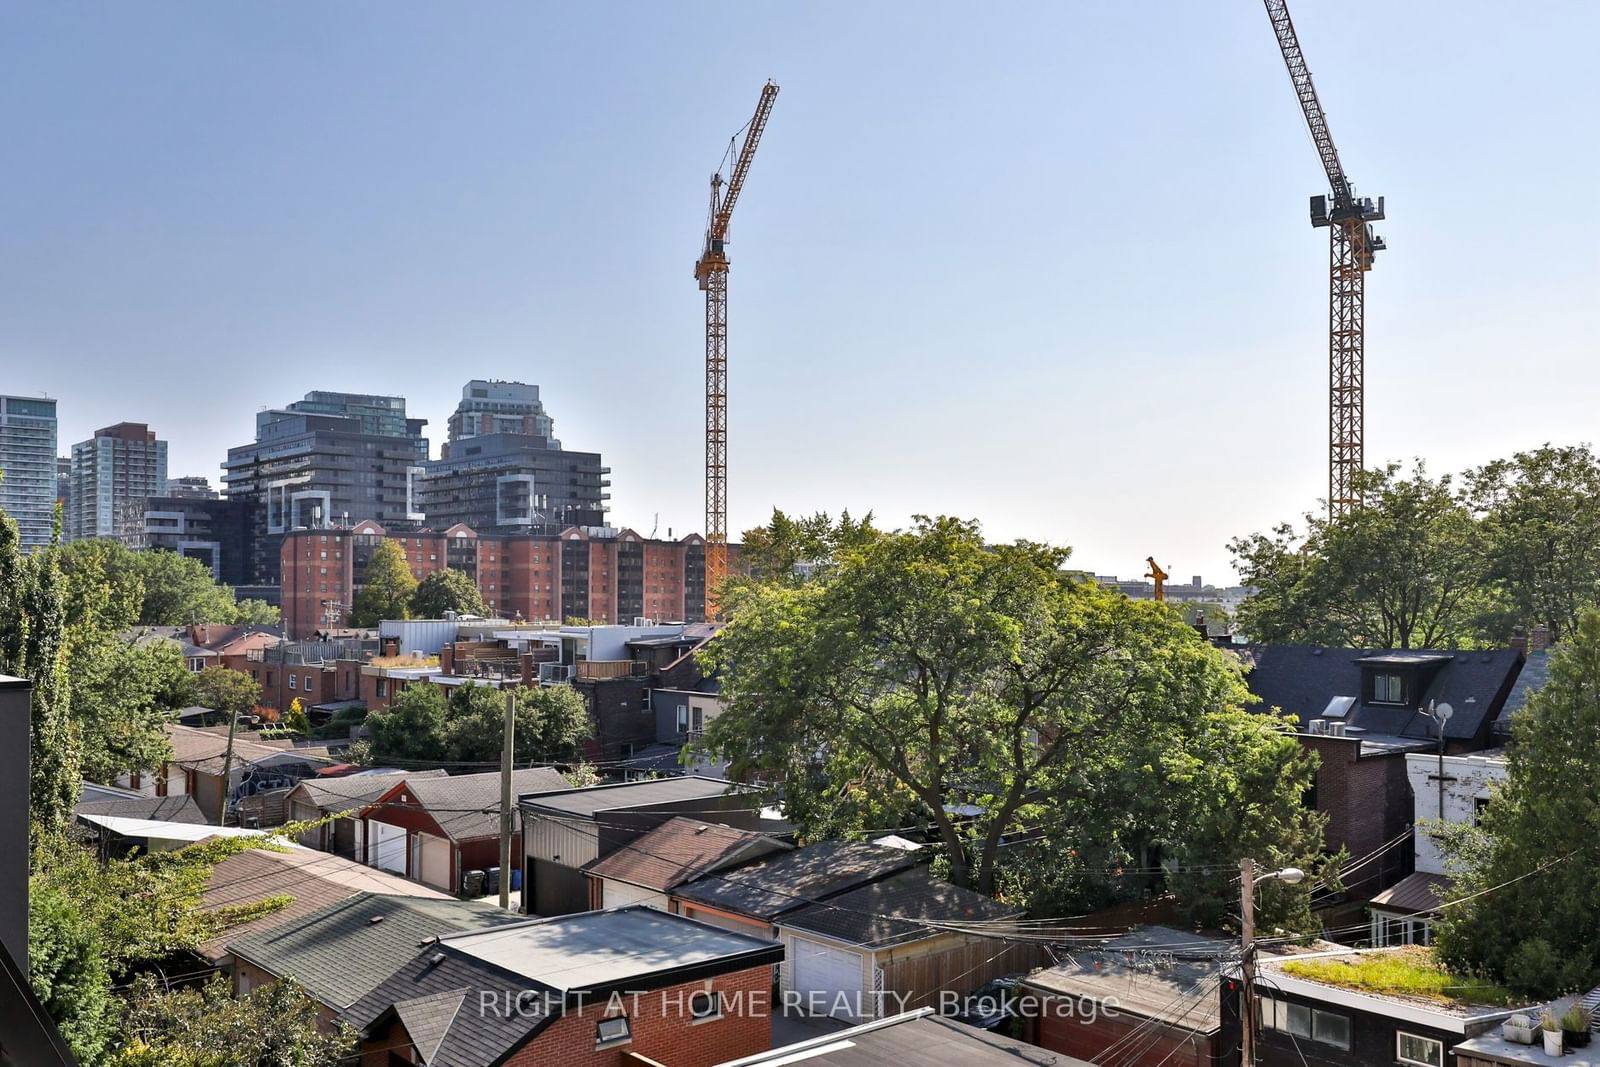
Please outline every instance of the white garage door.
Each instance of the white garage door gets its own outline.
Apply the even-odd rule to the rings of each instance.
[[[403,875],[407,874],[407,830],[403,827],[369,820],[369,864],[374,867]]]
[[[420,842],[420,881],[435,888],[448,892],[452,891],[450,872],[452,851],[450,843],[447,839],[433,835],[419,833],[417,837]]]
[[[602,907],[613,908],[637,904],[645,905],[666,911],[668,906],[666,894],[608,879],[603,881]]]
[[[862,1017],[860,1012],[867,1008],[862,988],[863,962],[860,953],[796,937],[792,939],[793,954],[792,967],[794,991],[801,996],[800,1007],[809,1014],[825,1015],[855,1021]]]

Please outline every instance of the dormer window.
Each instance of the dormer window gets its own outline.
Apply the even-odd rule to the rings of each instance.
[[[1372,692],[1371,699],[1373,703],[1390,704],[1406,704],[1408,700],[1405,675],[1394,672],[1373,672],[1372,677]]]

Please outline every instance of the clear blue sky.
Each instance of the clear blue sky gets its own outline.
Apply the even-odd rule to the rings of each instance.
[[[482,375],[538,382],[567,447],[600,450],[614,468],[614,520],[641,528],[699,529],[702,509],[702,299],[690,275],[704,225],[706,178],[770,75],[783,88],[733,228],[731,298],[731,501],[735,528],[757,524],[770,509],[874,511],[892,525],[919,511],[980,517],[991,536],[1070,543],[1080,565],[1130,575],[1153,553],[1177,576],[1224,577],[1227,539],[1311,507],[1325,487],[1326,235],[1309,227],[1306,198],[1324,185],[1260,3],[806,3],[5,3],[0,4],[0,390],[59,397],[63,448],[101,424],[145,420],[172,443],[172,472],[216,475],[226,447],[250,439],[254,411],[318,388],[404,393],[438,439],[463,381]],[[1435,469],[1455,469],[1523,446],[1595,438],[1597,257],[1594,44],[1600,8],[1584,0],[1533,4],[1299,0],[1293,11],[1347,168],[1363,192],[1388,196],[1390,248],[1368,280],[1368,461],[1425,455]]]

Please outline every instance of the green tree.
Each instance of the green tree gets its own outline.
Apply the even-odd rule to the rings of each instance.
[[[63,593],[67,626],[110,631],[130,628],[139,623],[145,599],[144,577],[132,552],[119,542],[107,539],[85,539],[50,548],[63,577]]]
[[[522,688],[516,691],[514,761],[520,764],[536,762],[562,762],[576,757],[580,745],[591,736],[592,730],[587,706],[582,697],[569,685]],[[445,736],[448,759],[463,762],[490,762],[500,759],[503,747],[505,692],[491,687],[468,684],[451,690]]]
[[[367,565],[364,584],[356,595],[350,618],[351,626],[374,627],[385,620],[409,619],[411,600],[417,588],[417,583],[408,566],[402,549],[392,541],[382,539],[374,549]]]
[[[98,1063],[114,1034],[117,1015],[110,968],[96,928],[63,892],[50,886],[33,887],[29,897],[29,958],[31,987],[52,1019],[59,1021],[62,1035],[80,1063]]]
[[[484,616],[488,615],[488,608],[474,581],[463,571],[446,568],[428,575],[418,583],[410,603],[411,617],[429,619],[443,618],[447,612]]]
[[[281,621],[281,613],[279,608],[259,599],[248,598],[237,601],[233,622],[240,625],[278,625]]]
[[[831,565],[842,550],[867,543],[879,535],[870,512],[860,520],[854,520],[846,510],[835,520],[825,513],[793,518],[775,508],[768,525],[744,532],[740,560],[755,580],[771,583],[796,584],[806,581]]]
[[[261,699],[261,688],[259,682],[243,672],[220,666],[213,666],[204,669],[194,676],[192,698],[198,706],[209,708],[229,716],[250,714]]]
[[[442,687],[429,684],[411,685],[395,696],[387,708],[372,708],[367,715],[366,724],[370,732],[369,760],[381,766],[388,761],[411,762],[441,761],[447,757],[446,724],[448,701]]]
[[[172,711],[188,704],[194,684],[178,645],[165,641],[131,643],[117,633],[80,626],[70,633],[67,658],[72,670],[71,714],[82,736],[82,775],[90,781],[111,782],[120,774],[159,766],[171,753],[165,730]]]
[[[1590,608],[1552,658],[1550,680],[1513,720],[1513,744],[1507,751],[1507,778],[1488,803],[1476,829],[1439,834],[1456,884],[1450,895],[1459,902],[1444,910],[1436,938],[1441,956],[1452,966],[1487,975],[1534,999],[1591,988],[1600,980],[1600,884],[1593,876],[1593,835],[1600,826],[1600,715],[1600,611]]]
[[[187,625],[195,623],[230,623],[236,618],[237,608],[232,590],[215,582],[210,570],[198,560],[165,550],[153,550],[131,553],[133,565],[143,579],[144,597],[139,621],[146,625]]]
[[[726,710],[707,728],[706,748],[733,762],[735,772],[781,772],[788,810],[806,835],[885,823],[865,821],[893,810],[925,820],[941,843],[953,880],[991,893],[1000,874],[1000,846],[1005,834],[1058,821],[1110,826],[1129,799],[1154,794],[1171,768],[1170,738],[1208,738],[1225,727],[1260,739],[1281,768],[1294,741],[1273,718],[1240,711],[1248,696],[1236,666],[1158,603],[1135,602],[1063,575],[1066,551],[1030,543],[987,545],[973,522],[921,518],[910,532],[876,535],[841,549],[810,581],[744,582],[732,592],[732,621],[704,653],[708,668],[720,670]],[[1280,822],[1300,819],[1299,796],[1281,791],[1250,795]],[[1142,836],[1155,841],[1163,825],[1151,819]],[[973,812],[964,823],[951,810]]]
[[[1581,612],[1600,601],[1600,461],[1587,446],[1559,447],[1548,445],[1492,462],[1467,474],[1471,503],[1482,518],[1489,579],[1495,583],[1513,621],[1548,625],[1558,642],[1574,630]]]
[[[1402,476],[1398,464],[1367,472],[1355,481],[1363,506],[1335,519],[1308,514],[1303,536],[1287,524],[1230,543],[1242,583],[1258,590],[1237,611],[1237,625],[1253,640],[1266,643],[1302,643],[1365,648],[1469,648],[1480,642],[1480,623],[1493,609],[1486,578],[1483,539],[1469,507],[1453,489],[1449,475],[1432,480],[1420,463],[1409,477]]]
[[[81,737],[72,718],[64,649],[65,621],[61,574],[51,553],[40,552],[31,557],[22,556],[16,523],[0,511],[0,672],[26,678],[32,683],[32,713],[30,803],[34,818],[48,828],[65,824],[80,790]]]
[[[318,1007],[292,979],[280,981],[235,998],[225,979],[216,976],[202,986],[165,991],[152,975],[136,978],[128,994],[129,1007],[124,1025],[126,1045],[109,1063],[109,1067],[270,1067],[320,1067],[345,1060],[355,1045],[355,1032],[343,1025],[334,1033],[323,1033],[318,1027]]]

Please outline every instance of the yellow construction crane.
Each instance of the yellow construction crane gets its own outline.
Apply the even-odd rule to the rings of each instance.
[[[720,170],[710,179],[710,210],[703,250],[693,270],[700,289],[705,292],[706,393],[705,568],[705,617],[709,620],[719,617],[717,596],[728,571],[727,538],[727,279],[729,264],[725,251],[731,217],[779,90],[778,86],[769,80],[763,88],[755,111],[745,131],[725,186]]]
[[[1170,575],[1158,565],[1153,557],[1147,557],[1147,562],[1149,566],[1149,572],[1144,576],[1152,579],[1154,583],[1154,599],[1159,602],[1165,602],[1165,582]]]
[[[1340,161],[1288,10],[1287,0],[1263,0],[1289,74],[1332,192],[1310,198],[1312,226],[1330,228],[1330,335],[1329,474],[1328,509],[1331,517],[1342,516],[1359,505],[1356,481],[1364,465],[1364,275],[1371,267],[1374,254],[1386,247],[1382,238],[1374,234],[1369,223],[1385,218],[1384,198],[1357,198]]]

